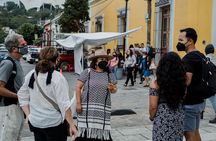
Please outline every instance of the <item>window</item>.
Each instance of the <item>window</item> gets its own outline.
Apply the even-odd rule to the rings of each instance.
[[[125,10],[121,10],[123,11],[120,11],[118,17],[117,16],[118,20],[118,32],[124,32],[125,28]],[[123,45],[123,37],[122,39],[118,39],[118,46],[121,48]]]
[[[167,48],[169,47],[169,43],[170,27],[170,6],[165,6],[167,7],[163,7],[162,10],[162,25],[161,40],[161,52],[162,54],[167,52]]]
[[[101,16],[96,18],[95,27],[95,32],[102,32],[103,30],[102,31],[103,27],[103,17]]]

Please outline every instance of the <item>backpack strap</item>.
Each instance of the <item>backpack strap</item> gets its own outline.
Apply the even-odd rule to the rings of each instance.
[[[17,69],[16,64],[13,59],[9,56],[4,60],[10,60],[13,64],[13,66],[12,73],[16,75],[14,76],[16,76]]]
[[[87,69],[88,73],[88,80],[87,87],[88,85],[87,92],[87,104],[86,117],[86,125],[88,129],[88,115],[89,101],[89,91],[90,87],[89,82],[90,84],[89,80],[90,82],[90,75],[91,69],[89,68]]]
[[[5,60],[9,60],[13,63],[13,67],[12,72],[7,82],[5,87],[10,90],[14,92],[16,92],[15,88],[14,87],[14,80],[16,76],[17,70],[16,64],[12,58],[8,56]]]
[[[15,93],[17,92],[14,86],[14,80],[16,76],[17,72],[17,69],[16,64],[12,58],[8,56],[9,57],[5,58],[5,60],[9,60],[13,63],[13,67],[12,72],[5,86],[5,88],[6,88],[11,91]],[[13,98],[3,97],[3,101],[5,106],[7,106],[13,104],[17,104],[18,100]]]
[[[34,74],[36,85],[37,85],[39,90],[42,95],[55,109],[60,113],[61,113],[60,109],[57,103],[55,103],[52,99],[48,97],[42,89],[38,81],[37,75],[35,71]]]
[[[202,56],[198,53],[197,52],[193,52],[194,54],[206,62],[207,61],[208,61],[207,57],[203,56],[205,55]]]

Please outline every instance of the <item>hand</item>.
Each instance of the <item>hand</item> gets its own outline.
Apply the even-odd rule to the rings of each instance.
[[[149,117],[150,121],[153,121],[154,119],[154,117]]]
[[[82,112],[82,108],[81,103],[77,103],[76,106],[76,111],[77,113],[81,113]]]
[[[112,84],[113,83],[108,83],[108,89],[111,93],[112,92],[116,91],[116,85]]]
[[[73,135],[75,139],[77,136],[77,129],[74,124],[72,126],[71,124],[69,130],[71,138]]]

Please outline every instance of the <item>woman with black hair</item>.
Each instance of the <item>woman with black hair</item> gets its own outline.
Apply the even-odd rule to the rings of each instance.
[[[34,134],[35,141],[67,141],[67,124],[69,124],[69,131],[71,136],[75,134],[75,136],[77,131],[73,122],[71,110],[70,109],[69,88],[68,84],[64,76],[57,71],[55,71],[55,66],[57,62],[59,55],[56,49],[52,47],[47,47],[42,49],[39,55],[40,61],[36,64],[36,68],[28,73],[25,78],[25,82],[18,92],[18,98],[20,105],[26,116],[29,122],[30,129]]]
[[[92,61],[90,67],[82,72],[79,77],[77,81],[76,87],[76,91],[77,107],[76,105],[78,115],[77,119],[78,123],[77,122],[78,132],[78,136],[75,141],[112,141],[111,132],[111,98],[110,93],[116,93],[117,89],[115,76],[109,71],[108,62],[113,57],[106,54],[105,50],[96,50],[94,56],[91,56],[88,60]]]
[[[184,114],[182,106],[182,102],[185,95],[186,87],[186,72],[180,57],[175,52],[169,52],[163,56],[159,63],[156,74],[157,79],[151,83],[150,87],[149,106],[150,120],[153,121],[153,135],[152,137],[153,141],[183,141],[183,126]]]
[[[127,86],[130,78],[131,81],[131,85],[129,86],[134,86],[134,80],[133,73],[132,73],[134,69],[134,67],[136,64],[136,58],[132,50],[133,49],[129,49],[127,52],[127,57],[126,55],[125,61],[123,67],[123,68],[127,70],[127,78],[124,85],[126,88]]]

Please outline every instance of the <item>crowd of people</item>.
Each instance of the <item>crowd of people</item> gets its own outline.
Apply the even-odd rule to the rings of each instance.
[[[126,56],[123,67],[124,69],[127,73],[127,78],[125,83],[124,86],[126,86],[128,85],[128,81],[131,80],[131,85],[129,86],[134,86],[135,81],[136,83],[137,74],[139,73],[140,80],[139,84],[145,84],[142,86],[147,87],[148,87],[150,83],[150,75],[154,73],[156,69],[155,61],[154,63],[155,54],[152,47],[148,44],[147,45],[145,48],[143,42],[139,47],[139,44],[135,44],[135,46],[134,46],[131,44],[126,52]]]
[[[89,56],[90,66],[83,71],[79,76],[76,83],[76,111],[71,111],[71,103],[69,97],[69,88],[68,83],[62,74],[55,70],[59,55],[56,49],[52,47],[46,47],[41,50],[39,57],[40,59],[33,70],[28,73],[24,79],[23,71],[19,61],[22,56],[28,52],[23,36],[13,32],[8,35],[5,40],[5,45],[9,52],[9,56],[0,63],[0,116],[0,141],[19,141],[24,121],[24,113],[30,129],[34,134],[35,141],[66,141],[68,134],[75,137],[77,141],[112,141],[111,128],[111,94],[116,93],[117,89],[116,71],[122,61],[122,57],[119,52],[115,51],[111,54],[109,50],[106,52],[103,50],[95,50],[93,54]],[[131,45],[126,52],[126,57],[123,63],[123,67],[127,73],[127,78],[124,86],[126,87],[131,80],[131,86],[135,85],[137,73],[140,75],[140,83],[145,87],[149,87],[149,119],[153,122],[152,137],[152,141],[183,141],[184,135],[187,141],[201,141],[199,130],[201,114],[205,108],[205,99],[202,98],[203,92],[200,86],[202,79],[202,62],[205,55],[196,49],[195,45],[198,37],[196,31],[192,28],[185,28],[180,31],[176,47],[178,51],[185,51],[186,55],[181,59],[177,53],[173,52],[165,53],[161,58],[158,64],[157,69],[154,61],[155,55],[153,49],[148,43],[145,48],[143,43],[139,44]],[[213,54],[215,49],[210,43],[205,49],[206,57],[215,64],[216,58]],[[213,95],[207,99],[211,101],[216,116],[216,97]],[[72,114],[77,111],[77,124],[73,121]],[[208,122],[212,123],[216,123],[216,117]],[[154,79],[150,81],[149,75],[154,74]]]

